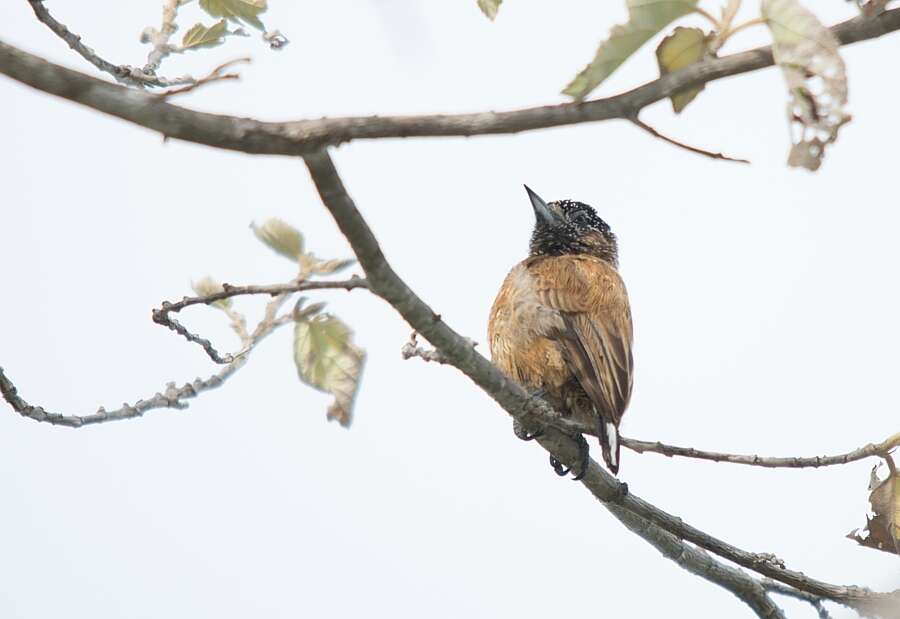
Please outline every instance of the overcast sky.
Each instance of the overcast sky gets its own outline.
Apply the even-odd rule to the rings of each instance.
[[[142,419],[71,431],[0,413],[0,616],[9,619],[392,617],[753,616],[731,594],[682,570],[618,523],[581,486],[553,475],[542,449],[515,439],[506,413],[455,369],[399,358],[410,328],[384,303],[362,292],[315,295],[350,324],[369,358],[351,430],[324,421],[328,399],[297,381],[288,330],[269,338],[234,379],[181,412],[156,411]],[[503,276],[524,255],[533,219],[522,182],[548,199],[571,198],[591,203],[617,234],[635,322],[635,392],[621,430],[629,437],[739,453],[810,455],[844,452],[898,431],[900,345],[895,145],[900,84],[884,63],[900,54],[900,35],[845,48],[853,116],[817,174],[788,169],[784,80],[771,69],[712,83],[680,117],[664,101],[644,111],[643,119],[685,141],[753,161],[750,166],[713,161],[678,150],[618,121],[509,136],[357,142],[335,150],[337,168],[398,273],[457,330],[486,346],[486,316]],[[309,248],[325,258],[352,255],[297,160],[230,153],[176,141],[1,78],[0,262],[3,266],[0,363],[28,400],[54,411],[83,414],[152,395],[170,381],[184,381],[216,371],[201,350],[151,322],[150,309],[189,292],[191,280],[208,274],[232,283],[273,283],[291,278],[292,266],[257,242],[247,225],[276,215],[304,230]],[[558,92],[592,55],[600,38],[624,13],[621,2],[505,2],[495,24],[482,17],[474,0],[421,3],[410,0],[299,2],[272,0],[266,23],[292,39],[285,51],[273,53],[255,38],[165,61],[164,74],[202,73],[219,62],[250,53],[242,81],[213,85],[180,99],[186,107],[273,120],[340,115],[479,111],[561,102]],[[819,470],[767,470],[624,453],[620,476],[636,494],[741,548],[778,554],[789,567],[826,581],[883,588],[900,587],[898,558],[858,547],[843,536],[865,522],[870,461]],[[140,30],[159,21],[159,0],[138,2],[47,2],[48,8],[106,57],[118,63],[143,64]],[[27,1],[0,2],[0,39],[87,73],[95,72],[33,17]],[[595,94],[613,94],[655,77],[655,58],[649,45]],[[184,318],[226,350],[239,347],[219,313],[201,307]],[[811,2],[829,24],[852,15],[851,2]],[[765,28],[737,36],[725,52],[765,43]],[[811,607],[783,601],[792,617],[814,617]],[[183,10],[182,31],[200,16],[193,5]],[[261,300],[238,304],[257,317]]]

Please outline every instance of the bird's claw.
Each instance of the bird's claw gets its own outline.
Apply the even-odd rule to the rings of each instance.
[[[589,447],[587,442],[581,434],[574,438],[578,442],[579,452],[579,459],[578,472],[573,475],[573,481],[578,481],[584,478],[588,470],[589,464]],[[555,473],[559,476],[564,476],[576,469],[573,468],[567,468],[555,457],[550,455],[550,463]]]
[[[579,434],[576,439],[578,442],[580,456],[579,461],[579,472],[572,477],[573,481],[579,481],[584,478],[588,470],[590,459],[589,445],[582,435]]]
[[[556,474],[561,477],[567,475],[570,471],[570,469],[566,467],[557,459],[551,455],[550,458],[550,463]]]

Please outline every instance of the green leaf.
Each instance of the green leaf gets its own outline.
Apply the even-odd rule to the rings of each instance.
[[[839,42],[834,34],[796,0],[763,0],[761,10],[773,37],[773,55],[783,74],[789,94],[788,121],[792,128],[793,143],[788,160],[789,165],[815,171],[821,164],[826,147],[837,139],[838,131],[851,118],[845,109],[848,97],[848,91],[845,66],[839,52]]]
[[[192,281],[191,285],[196,295],[204,297],[224,291],[223,285],[212,277],[207,276],[196,281]],[[225,298],[212,303],[212,305],[221,309],[228,309],[231,305],[231,298]]]
[[[499,9],[502,0],[478,0],[478,5],[482,12],[491,20],[495,19]]]
[[[686,67],[705,59],[709,54],[709,45],[711,38],[699,28],[692,28],[676,27],[673,32],[662,41],[656,51],[658,64],[661,76]],[[670,97],[674,112],[679,113],[703,90],[704,85],[680,91]]]
[[[352,420],[352,411],[365,358],[365,353],[352,344],[352,331],[342,322],[330,314],[320,314],[312,317],[304,316],[295,324],[294,347],[294,361],[301,381],[315,388],[333,395],[334,399],[327,412],[327,418],[336,420],[343,426],[348,427]]]
[[[291,260],[297,261],[303,252],[303,238],[299,231],[281,220],[276,218],[270,218],[260,226],[251,223],[251,228],[256,236],[271,249]]]
[[[210,15],[214,17],[219,17],[238,22],[242,21],[264,32],[265,28],[258,16],[267,10],[267,0],[200,0],[200,7]]]
[[[601,43],[593,60],[568,85],[562,92],[578,100],[582,99],[606,79],[629,57],[651,38],[674,20],[691,12],[696,8],[697,0],[627,0],[629,19],[626,24],[613,26],[608,39]]]
[[[227,22],[223,19],[208,28],[201,23],[197,23],[186,32],[182,40],[182,49],[192,49],[206,48],[218,46],[224,42],[224,37],[227,32]]]

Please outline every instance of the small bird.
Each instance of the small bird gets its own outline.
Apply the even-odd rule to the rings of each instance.
[[[591,206],[577,201],[563,200],[547,203],[525,185],[536,219],[531,237],[529,257],[512,268],[502,285],[491,310],[488,330],[492,359],[507,375],[533,393],[544,397],[562,413],[579,421],[596,425],[606,466],[615,474],[620,466],[619,424],[630,400],[633,375],[631,312],[625,286],[618,272],[618,249],[616,237]],[[567,471],[551,456],[551,462],[558,474],[565,475]],[[583,476],[586,465],[575,477]]]

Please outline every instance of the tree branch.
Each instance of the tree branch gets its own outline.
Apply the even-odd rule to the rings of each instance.
[[[104,59],[98,55],[89,47],[83,44],[80,36],[73,33],[68,28],[53,17],[44,5],[42,0],[28,0],[29,3],[37,18],[68,44],[68,46],[99,70],[111,75],[124,84],[140,87],[150,86],[157,87],[169,87],[194,83],[194,79],[187,77],[168,79],[157,76],[147,67],[141,69],[127,65],[116,65]]]
[[[365,271],[373,291],[387,301],[453,365],[465,373],[518,421],[553,423],[560,417],[547,403],[528,394],[471,347],[470,343],[445,324],[391,269],[372,234],[344,188],[328,154],[319,148],[353,140],[421,136],[462,136],[508,133],[618,118],[633,119],[642,108],[683,89],[772,65],[771,49],[765,47],[697,64],[616,96],[583,103],[570,103],[498,113],[425,116],[346,118],[270,123],[191,111],[162,101],[157,97],[104,82],[48,62],[0,42],[0,71],[18,81],[157,131],[169,137],[255,154],[302,154],[323,201],[350,242]],[[645,539],[688,557],[690,546],[671,546],[685,540],[742,566],[813,595],[844,603],[863,612],[896,617],[900,611],[900,592],[877,593],[858,587],[839,586],[818,581],[786,568],[770,555],[746,552],[693,527],[628,492],[626,488],[591,459],[582,483],[617,517]],[[859,17],[836,26],[833,30],[843,44],[876,37],[900,28],[900,8],[869,19]],[[81,418],[48,413],[21,400],[9,379],[0,371],[0,391],[15,410],[29,418],[75,426],[109,420],[105,411]],[[550,426],[538,442],[564,464],[576,464],[579,449],[570,435]],[[773,617],[778,608],[765,610],[765,600],[755,597],[756,611]],[[177,407],[178,399],[160,395],[160,407]],[[217,376],[246,362],[246,354],[231,362]],[[123,418],[137,415],[124,408]]]
[[[152,311],[153,321],[174,331],[189,341],[200,345],[215,363],[224,364],[233,363],[235,355],[221,355],[212,345],[210,341],[191,332],[169,314],[179,312],[189,306],[200,304],[209,305],[228,298],[245,295],[269,295],[275,297],[308,290],[333,289],[344,289],[348,291],[359,288],[369,289],[368,282],[356,275],[347,280],[337,281],[301,281],[278,285],[234,286],[222,283],[222,291],[206,295],[191,297],[185,297],[179,302],[164,301],[160,308]]]
[[[580,103],[567,103],[510,111],[452,115],[374,117],[353,117],[282,122],[269,122],[193,111],[159,100],[149,93],[138,92],[90,77],[54,64],[0,42],[0,73],[38,89],[76,102],[156,131],[167,137],[254,154],[300,155],[313,152],[322,147],[362,139],[504,134],[590,122],[634,118],[642,108],[682,90],[726,77],[760,69],[773,65],[771,48],[763,47],[699,63],[669,74],[622,94]],[[832,30],[843,45],[874,38],[900,29],[900,9],[892,9],[870,18],[859,16],[834,26]]]
[[[657,442],[650,442],[621,437],[622,444],[638,453],[650,452],[659,453],[668,457],[676,456],[770,468],[814,468],[837,465],[841,465],[871,457],[885,458],[890,451],[900,445],[900,432],[880,443],[867,445],[843,454],[827,456],[801,457],[766,457],[755,455],[740,455],[697,450],[693,448],[678,447]]]
[[[817,612],[819,619],[832,619],[830,614],[819,597],[800,591],[773,580],[769,579],[763,579],[759,582],[763,589],[769,592],[779,594],[806,602],[812,605]]]
[[[705,551],[691,545],[623,508],[614,505],[609,508],[616,517],[630,530],[645,540],[667,557],[689,572],[725,588],[749,606],[761,619],[785,619],[782,610],[775,604],[762,584],[741,570],[718,561]],[[703,612],[693,612],[693,616],[702,616]],[[686,614],[675,611],[673,615]]]
[[[620,436],[621,444],[637,453],[657,453],[670,457],[674,456],[768,468],[817,468],[829,466],[842,465],[872,457],[884,458],[890,466],[894,464],[889,452],[900,446],[900,431],[881,443],[869,444],[845,453],[828,456],[798,457],[771,457],[697,450],[689,447],[682,447],[665,444],[658,441],[651,442]],[[414,331],[410,340],[401,348],[401,354],[404,359],[419,357],[427,362],[450,363],[439,350],[423,348],[417,341],[417,335]],[[597,429],[594,425],[581,423],[573,419],[560,417],[549,423],[567,432],[598,436]]]
[[[185,400],[195,398],[202,393],[219,387],[248,362],[250,351],[272,332],[280,327],[293,322],[291,314],[275,318],[273,310],[258,325],[252,334],[247,335],[246,348],[243,354],[236,357],[218,372],[205,379],[198,378],[191,382],[178,386],[174,383],[168,383],[164,392],[158,392],[148,399],[142,399],[132,404],[125,403],[119,408],[110,411],[101,406],[95,413],[84,415],[68,415],[46,411],[43,407],[30,404],[18,395],[16,387],[0,367],[0,393],[16,412],[25,417],[36,421],[75,428],[96,424],[140,417],[146,412],[161,409],[185,409],[188,405]]]
[[[467,340],[454,331],[398,277],[386,260],[373,234],[347,193],[330,157],[324,150],[304,156],[308,170],[324,204],[349,242],[366,274],[372,291],[392,305],[411,326],[441,352],[448,363],[461,370],[518,421],[533,425],[536,419],[551,423],[560,416],[545,402],[530,395],[474,349]],[[811,594],[842,603],[867,613],[891,617],[900,616],[900,591],[877,593],[861,587],[835,585],[810,578],[799,572],[789,570],[772,555],[745,551],[691,526],[634,495],[593,460],[589,460],[586,473],[581,483],[619,519],[625,521],[627,512],[671,534],[746,568]],[[579,465],[580,451],[572,436],[550,425],[536,441],[562,463],[571,467]]]

